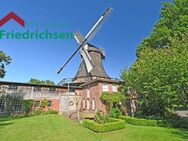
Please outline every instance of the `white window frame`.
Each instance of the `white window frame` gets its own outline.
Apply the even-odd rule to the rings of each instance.
[[[92,102],[92,110],[95,110],[96,106],[95,105],[95,99],[93,97]]]
[[[90,98],[90,93],[89,89],[86,89],[87,98]]]
[[[112,85],[112,92],[118,92],[118,86],[116,85]]]
[[[36,86],[34,86],[33,91],[36,92],[41,92],[42,91],[42,87]]]
[[[18,90],[18,86],[16,85],[9,85],[9,90]]]
[[[84,98],[82,105],[82,108],[85,109],[86,107],[86,102]]]
[[[102,91],[104,92],[108,92],[109,90],[109,84],[102,84]]]
[[[3,113],[5,109],[5,101],[4,100],[0,100],[0,113]]]
[[[90,108],[90,102],[91,101],[87,100],[87,107],[86,107],[88,111]]]
[[[22,105],[22,101],[16,101],[14,105],[14,112],[21,112]]]

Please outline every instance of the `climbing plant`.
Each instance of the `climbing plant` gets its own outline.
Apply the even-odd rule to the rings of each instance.
[[[126,100],[126,98],[123,94],[119,93],[110,93],[104,92],[101,96],[100,98],[102,101],[106,106],[108,113],[110,109],[114,107],[115,108],[121,105],[122,101]]]

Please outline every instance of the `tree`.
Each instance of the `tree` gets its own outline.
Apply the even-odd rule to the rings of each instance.
[[[138,60],[133,64],[129,70],[123,70],[121,76],[124,80],[127,87],[131,87],[135,89],[139,97],[138,100],[138,108],[137,114],[144,116],[157,116],[164,117],[167,111],[172,110],[178,107],[184,107],[188,106],[188,41],[188,0],[174,0],[173,4],[168,3],[164,3],[164,7],[161,12],[161,17],[155,26],[149,37],[143,40],[141,44],[138,48],[137,52]]]
[[[139,57],[140,52],[146,48],[153,48],[158,49],[156,48],[172,47],[172,40],[175,39],[179,40],[179,41],[183,40],[183,37],[188,35],[188,7],[188,0],[174,0],[173,4],[172,4],[168,2],[163,2],[164,6],[161,11],[160,18],[156,25],[155,25],[153,30],[148,38],[145,38],[138,48],[136,54]]]
[[[11,63],[11,57],[6,55],[3,51],[0,51],[0,78],[3,78],[4,77],[6,73],[5,68],[5,66]]]
[[[109,109],[116,108],[121,104],[119,103],[123,103],[121,102],[126,100],[126,99],[125,95],[124,95],[120,93],[112,93],[104,92],[100,97],[100,98],[102,101],[106,106],[108,112],[111,110]]]
[[[40,80],[33,78],[32,77],[28,83],[35,84],[39,84],[43,85],[41,84],[46,85],[55,85],[55,83],[53,81],[49,80]]]

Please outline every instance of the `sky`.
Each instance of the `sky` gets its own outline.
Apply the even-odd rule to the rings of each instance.
[[[162,6],[162,2],[167,1],[171,2],[173,0],[99,0],[68,0],[58,0],[54,1],[48,0],[1,0],[0,7],[0,20],[2,18],[12,11],[22,18],[27,24],[27,27],[22,27],[13,20],[11,20],[4,25],[0,27],[0,30],[19,32],[24,32],[28,30],[33,31],[43,31],[47,30],[50,32],[71,32],[80,31],[83,36],[85,36],[89,30],[108,7],[112,7],[113,11],[101,29],[90,43],[100,48],[104,48],[106,52],[106,58],[103,62],[107,73],[113,78],[119,78],[122,69],[130,67],[135,62],[136,58],[135,51],[144,38],[148,37],[159,17]],[[61,66],[69,57],[78,46],[75,39],[29,39],[0,39],[0,49],[12,58],[12,61],[10,65],[6,66],[6,76],[0,80],[1,81],[27,82],[32,78],[36,78],[42,80],[51,80],[56,83],[60,82],[63,78],[73,78],[77,71],[81,60],[79,52],[71,61],[61,73],[57,75],[57,71]],[[28,23],[39,24],[40,26],[29,27]]]

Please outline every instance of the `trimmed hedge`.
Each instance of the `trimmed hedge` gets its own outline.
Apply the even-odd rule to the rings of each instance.
[[[127,116],[123,116],[119,118],[125,121],[125,123],[126,123],[134,125],[143,126],[151,126],[166,127],[182,128],[184,128],[188,129],[188,120],[182,120],[184,119],[176,120],[152,120],[148,119],[136,118]]]
[[[158,126],[159,122],[160,121],[154,120],[144,119],[131,117],[127,116],[123,116],[119,118],[125,121],[125,123],[126,123],[134,125],[145,126]]]
[[[103,133],[117,130],[123,129],[125,128],[125,124],[124,120],[118,119],[113,119],[111,118],[109,123],[101,124],[94,122],[96,121],[86,119],[86,120],[83,121],[82,125],[87,128],[95,132],[99,133]]]

